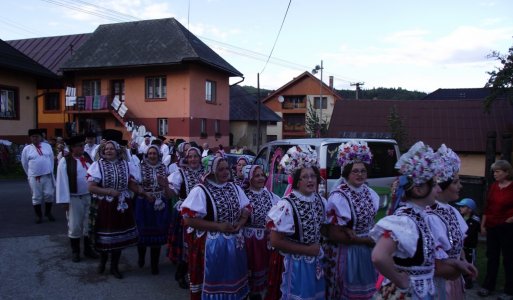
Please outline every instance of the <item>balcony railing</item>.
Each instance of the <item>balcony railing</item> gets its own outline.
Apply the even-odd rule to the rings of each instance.
[[[111,95],[97,95],[95,96],[76,96],[76,104],[72,106],[67,107],[68,111],[87,112],[100,111],[104,111],[113,110],[111,105],[113,100]]]
[[[300,123],[296,124],[284,124],[283,127],[283,131],[290,132],[305,132],[305,124],[301,124]]]
[[[282,108],[285,109],[291,109],[306,108],[306,103],[304,102],[296,103],[298,102],[286,102],[282,103]]]

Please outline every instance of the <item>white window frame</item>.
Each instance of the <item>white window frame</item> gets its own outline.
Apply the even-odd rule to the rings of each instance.
[[[0,90],[0,118],[5,119],[18,119],[17,112],[17,99],[16,95],[17,91],[13,89],[5,88],[1,87]]]
[[[205,100],[210,103],[212,103],[216,102],[216,81],[206,80],[205,85]]]
[[[158,118],[157,121],[158,135],[164,136],[168,134],[168,119],[166,118]]]

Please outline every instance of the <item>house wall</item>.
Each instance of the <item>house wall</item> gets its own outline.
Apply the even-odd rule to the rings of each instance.
[[[68,121],[69,116],[66,112],[65,101],[65,89],[38,89],[37,92],[38,97],[37,100],[38,127],[47,129],[48,138],[52,138],[56,137],[56,131],[60,129],[63,133],[63,136],[67,136],[66,132],[65,125]],[[53,111],[46,111],[44,105],[45,98],[44,93],[59,93],[60,97],[60,109]]]
[[[0,119],[0,139],[5,139],[18,144],[22,144],[28,142],[28,129],[36,128],[36,104],[34,99],[37,94],[36,84],[36,80],[29,75],[5,70],[0,70],[0,85],[18,88],[19,112],[19,119],[14,120]]]
[[[283,122],[279,121],[281,122],[276,122],[276,125],[268,125],[266,131],[266,135],[276,135],[277,137],[277,139],[283,139],[282,133],[283,123]],[[282,114],[284,113],[275,111],[275,113],[281,117],[284,115]]]
[[[230,131],[233,135],[233,141],[232,146],[237,146],[241,147],[247,146],[251,150],[256,153],[258,153],[257,144],[256,145],[257,126],[256,122],[238,121],[231,121],[230,124]],[[266,126],[265,123],[260,125],[262,126],[262,141],[261,145],[265,144],[267,141],[265,134],[263,132],[267,132],[265,127],[269,127],[269,125]]]

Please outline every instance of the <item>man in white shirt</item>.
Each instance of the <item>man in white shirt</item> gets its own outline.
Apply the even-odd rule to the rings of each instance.
[[[209,144],[205,142],[202,147],[203,148],[202,157],[203,158],[214,153],[212,151],[209,147]]]
[[[166,137],[162,136],[158,136],[158,139],[161,141],[160,150],[162,157],[163,161],[164,159],[164,158],[168,156],[170,152],[169,146],[164,142],[166,139]]]
[[[42,143],[43,129],[29,129],[28,134],[32,143],[24,147],[21,157],[21,162],[28,179],[32,194],[32,202],[36,216],[36,224],[42,223],[42,205],[45,201],[45,215],[49,221],[56,221],[51,212],[55,191],[53,172],[54,168],[54,154],[51,146],[47,143]]]
[[[93,151],[96,147],[97,146],[96,141],[96,134],[93,132],[87,132],[85,136],[85,140],[86,144],[84,146],[84,152],[86,152],[92,160],[93,158],[94,160],[94,153]]]
[[[84,237],[84,256],[92,258],[99,258],[98,254],[92,249],[91,244],[88,238],[88,232],[89,212],[91,199],[86,178],[87,174],[87,170],[92,162],[91,158],[84,152],[84,136],[74,136],[67,140],[67,143],[70,148],[70,155],[60,159],[57,169],[56,192],[56,203],[65,205],[68,222],[68,235],[72,250],[72,262],[80,262],[80,239]]]
[[[138,150],[138,154],[142,156],[144,156],[146,153],[148,149],[151,144],[151,136],[150,134],[146,134],[145,136],[144,134],[144,142],[139,146]]]

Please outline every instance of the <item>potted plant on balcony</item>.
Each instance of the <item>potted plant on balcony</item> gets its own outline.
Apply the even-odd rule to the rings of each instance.
[[[200,138],[204,139],[208,137],[208,134],[205,132],[201,132],[200,134]]]

